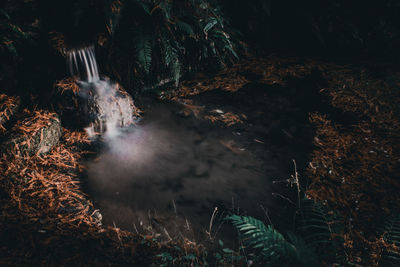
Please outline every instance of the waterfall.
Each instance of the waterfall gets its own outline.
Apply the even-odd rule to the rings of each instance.
[[[87,98],[87,114],[83,114],[89,118],[91,122],[85,129],[90,137],[100,136],[104,133],[106,137],[112,137],[118,134],[121,127],[125,127],[134,124],[133,110],[134,106],[133,101],[129,94],[125,91],[116,83],[114,83],[108,79],[101,79],[99,74],[97,61],[95,55],[94,46],[90,46],[79,49],[73,49],[67,52],[67,63],[70,75],[77,79],[81,90],[79,94],[82,98]]]
[[[96,60],[94,50],[94,46],[91,46],[80,49],[73,49],[67,52],[68,60],[68,65],[69,71],[71,76],[77,77],[81,80],[84,80],[88,82],[95,82],[100,79]]]

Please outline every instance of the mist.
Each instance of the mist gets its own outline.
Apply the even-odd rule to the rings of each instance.
[[[193,231],[203,233],[208,229],[211,216],[215,207],[226,211],[231,210],[261,213],[260,205],[270,202],[270,190],[271,178],[264,173],[264,164],[249,152],[239,148],[234,152],[223,145],[227,138],[226,133],[207,131],[200,125],[191,125],[184,119],[176,117],[171,110],[164,107],[157,107],[147,113],[145,119],[140,124],[113,137],[105,140],[106,146],[98,158],[87,165],[89,186],[106,224],[115,224],[120,227],[131,230],[140,226],[145,226],[155,221],[169,232]]]

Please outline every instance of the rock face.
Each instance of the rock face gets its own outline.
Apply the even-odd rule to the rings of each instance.
[[[24,119],[17,122],[8,134],[7,139],[3,145],[2,152],[4,153],[27,156],[31,156],[37,154],[44,154],[50,151],[52,147],[57,145],[62,134],[62,130],[60,120],[57,114],[43,110],[39,110],[32,112],[26,112],[27,117]]]
[[[18,111],[20,107],[20,98],[15,96],[9,96],[5,94],[0,94],[0,133],[5,133],[6,131],[6,125],[14,116]]]

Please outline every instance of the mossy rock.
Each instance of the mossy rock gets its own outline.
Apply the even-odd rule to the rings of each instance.
[[[2,149],[3,153],[6,153],[14,155],[31,156],[38,154],[44,154],[49,152],[59,141],[62,134],[62,129],[60,120],[57,114],[42,110],[40,111],[30,112],[26,118],[17,122],[8,135]]]

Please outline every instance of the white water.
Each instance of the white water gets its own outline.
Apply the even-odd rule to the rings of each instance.
[[[68,64],[70,75],[76,77],[80,80],[85,80],[88,82],[95,82],[100,80],[97,63],[95,57],[94,46],[91,46],[80,49],[73,49],[67,52],[68,60]]]
[[[67,52],[67,61],[70,74],[78,80],[81,90],[81,95],[88,98],[88,114],[84,115],[93,117],[93,121],[85,130],[91,138],[102,134],[106,137],[111,138],[119,134],[120,128],[134,124],[133,111],[133,102],[131,97],[120,88],[118,84],[114,83],[107,79],[100,79],[99,73],[93,46],[78,49],[74,49]]]

